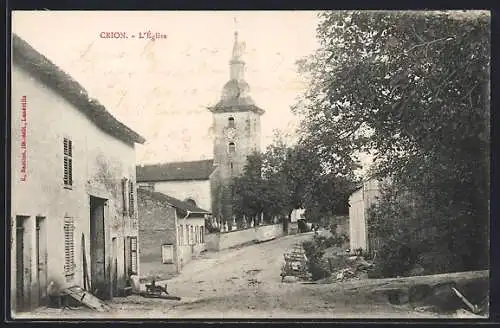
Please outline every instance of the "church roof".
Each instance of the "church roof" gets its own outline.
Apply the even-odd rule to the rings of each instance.
[[[213,159],[204,160],[181,162],[176,162],[148,165],[138,165],[136,168],[136,178],[137,182],[173,181],[198,180],[208,180],[215,168]]]
[[[265,113],[265,111],[259,107],[253,104],[247,104],[235,102],[236,103],[229,104],[221,102],[220,101],[217,105],[208,108],[211,112],[215,113],[232,112],[245,112],[252,111],[256,113],[261,115]]]
[[[253,111],[262,115],[265,111],[257,106],[256,106],[254,102],[249,94],[250,89],[248,84],[246,81],[242,80],[231,79],[224,85],[221,100],[214,106],[208,109],[214,113],[221,112]]]
[[[153,198],[161,202],[164,202],[175,208],[185,215],[186,212],[188,211],[193,214],[210,214],[210,212],[201,208],[197,207],[173,197],[160,192],[149,191],[139,188],[137,193],[142,193],[150,195]]]
[[[94,99],[90,98],[86,90],[75,80],[17,35],[13,33],[12,42],[12,61],[34,76],[40,81],[58,93],[92,121],[98,127],[110,135],[131,144],[136,143],[144,144],[145,139],[137,133],[113,117],[100,102]]]

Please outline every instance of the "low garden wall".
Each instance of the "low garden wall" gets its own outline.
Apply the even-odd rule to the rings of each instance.
[[[284,235],[282,224],[273,224],[271,225],[264,225],[240,230],[218,233],[213,233],[205,235],[205,242],[207,250],[212,251],[218,251],[251,242],[261,242],[273,239]]]

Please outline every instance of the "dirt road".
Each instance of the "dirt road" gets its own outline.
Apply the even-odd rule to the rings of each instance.
[[[341,284],[333,284],[323,285],[281,282],[280,269],[283,262],[283,252],[294,244],[313,237],[311,233],[289,236],[263,243],[217,253],[207,253],[201,258],[190,262],[179,276],[159,284],[167,283],[169,292],[183,299],[178,301],[144,298],[136,295],[125,298],[115,298],[111,304],[113,311],[102,315],[95,312],[66,310],[57,314],[59,316],[133,318],[438,318],[436,314],[416,312],[407,307],[391,305],[387,300],[374,298],[369,291],[364,293],[357,288],[355,292]]]

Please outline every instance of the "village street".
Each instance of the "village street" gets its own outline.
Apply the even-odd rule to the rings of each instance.
[[[45,308],[30,314],[37,317],[52,316],[56,315],[71,318],[212,318],[386,318],[437,318],[436,314],[412,311],[409,307],[391,305],[385,296],[371,292],[370,283],[360,281],[338,284],[281,283],[280,271],[284,251],[298,242],[312,238],[312,232],[284,237],[267,242],[214,253],[205,253],[201,258],[191,261],[183,270],[181,274],[172,279],[157,283],[162,284],[167,283],[169,294],[181,297],[181,301],[154,299],[133,295],[126,298],[115,298],[110,304],[112,312],[100,313],[81,308],[60,310]]]

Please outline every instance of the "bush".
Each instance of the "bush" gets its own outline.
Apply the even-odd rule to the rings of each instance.
[[[418,256],[414,250],[406,244],[393,240],[390,240],[382,246],[377,255],[376,268],[372,274],[380,278],[387,278],[401,276],[408,276],[411,269],[414,268],[417,262]]]
[[[312,280],[317,280],[331,276],[328,264],[323,260],[324,250],[327,246],[326,237],[316,237],[311,241],[307,241],[303,242],[303,246],[307,259],[307,266],[309,271],[311,275]]]

